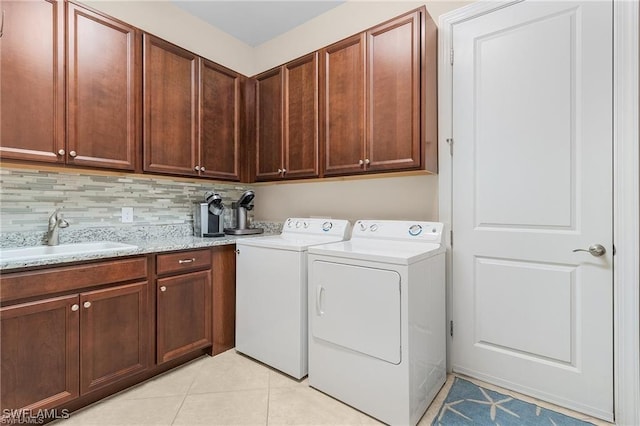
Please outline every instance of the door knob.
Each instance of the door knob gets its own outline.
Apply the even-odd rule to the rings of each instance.
[[[69,154],[71,157],[75,158],[77,155],[76,151],[70,151]]]
[[[84,307],[85,308],[89,308],[91,306],[91,302],[87,301],[86,302],[85,301],[83,305]]]
[[[73,304],[71,308],[72,312],[73,310],[74,312],[79,310],[79,305],[77,304]]]
[[[603,256],[606,252],[606,248],[599,244],[593,244],[588,247],[588,249],[574,249],[573,252],[587,252],[591,254],[592,256],[597,257]]]
[[[166,286],[161,286],[160,289],[161,292],[166,292],[167,289]]]
[[[64,149],[60,149],[58,152],[59,157],[60,156],[64,156],[65,155],[65,151]]]

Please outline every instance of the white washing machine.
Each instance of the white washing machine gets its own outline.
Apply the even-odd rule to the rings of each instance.
[[[236,245],[236,350],[299,379],[307,375],[308,367],[307,272],[307,250],[310,246],[343,240],[349,237],[350,226],[347,220],[308,218],[290,218],[285,221],[282,233],[276,236],[268,236],[237,240]]]
[[[439,223],[421,222],[358,220],[354,226],[351,241],[309,247],[309,385],[314,387],[386,423],[394,425],[416,425],[446,380],[445,249],[442,243],[443,224]]]

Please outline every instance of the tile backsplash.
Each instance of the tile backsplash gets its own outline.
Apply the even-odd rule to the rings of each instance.
[[[250,186],[243,184],[223,184],[215,182],[175,179],[142,175],[112,174],[99,175],[75,170],[45,171],[3,165],[0,171],[0,230],[2,234],[18,232],[46,231],[48,217],[57,208],[61,208],[65,218],[70,224],[70,228],[111,227],[135,227],[151,225],[193,225],[193,202],[204,200],[205,191],[214,191],[220,193],[226,206],[225,215],[225,226],[232,226],[232,214],[231,203],[239,198]],[[121,207],[134,207],[134,223],[121,223]]]

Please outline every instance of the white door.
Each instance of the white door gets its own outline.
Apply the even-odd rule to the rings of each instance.
[[[454,370],[611,421],[613,414],[612,261],[612,3],[603,1],[567,2],[524,1],[456,25],[453,30],[453,232],[453,308],[454,330],[452,353]],[[582,250],[595,244],[601,244],[607,251],[600,258]]]

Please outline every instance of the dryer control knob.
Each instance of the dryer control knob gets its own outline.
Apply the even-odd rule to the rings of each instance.
[[[371,232],[374,232],[378,230],[378,225],[376,224],[371,224],[369,228]]]
[[[309,227],[309,223],[305,221],[303,223],[304,228],[307,229]]]
[[[293,226],[293,223],[291,219],[288,219],[287,222],[287,227],[290,228]]]
[[[412,236],[417,236],[421,234],[422,230],[422,226],[418,224],[413,224],[409,229],[409,234]]]
[[[322,228],[323,231],[327,232],[332,229],[332,222],[331,222],[328,221],[323,223]]]
[[[366,231],[366,227],[367,228],[365,223],[361,222],[360,223],[360,230],[362,231]]]
[[[296,228],[300,228],[302,225],[302,223],[298,221],[296,221]]]

